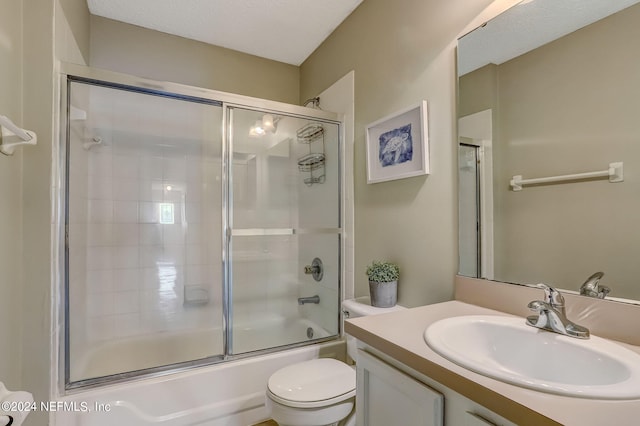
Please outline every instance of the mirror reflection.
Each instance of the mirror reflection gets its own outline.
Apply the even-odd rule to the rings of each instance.
[[[640,226],[637,219],[640,208],[640,63],[640,5],[637,1],[573,0],[526,0],[459,40],[459,129],[460,275],[531,285],[540,282],[578,292],[595,297],[640,300],[640,264],[635,257],[640,251]],[[534,179],[554,177],[547,182]],[[525,181],[520,186],[517,176]]]

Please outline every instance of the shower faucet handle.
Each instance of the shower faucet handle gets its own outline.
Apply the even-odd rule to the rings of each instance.
[[[322,261],[318,258],[314,258],[311,265],[306,265],[304,268],[304,273],[308,275],[312,275],[315,281],[321,281],[323,277],[323,266]]]
[[[304,268],[305,274],[311,274],[316,273],[319,269],[320,268],[316,265],[306,265]]]

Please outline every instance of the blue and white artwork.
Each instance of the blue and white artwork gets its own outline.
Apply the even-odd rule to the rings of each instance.
[[[379,138],[379,161],[382,167],[394,166],[412,160],[413,154],[413,143],[411,133],[411,123],[384,133]]]

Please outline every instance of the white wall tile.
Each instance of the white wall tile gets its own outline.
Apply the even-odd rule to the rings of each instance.
[[[88,219],[87,219],[89,223],[112,223],[114,218],[114,206],[112,200],[89,200],[88,203]],[[74,210],[75,212],[79,210]]]
[[[112,269],[113,267],[112,251],[111,247],[103,247],[98,246],[94,247],[87,247],[87,254],[86,263],[87,271],[98,270]]]
[[[154,202],[139,202],[140,215],[139,219],[140,223],[154,224],[159,222],[159,204]]]
[[[92,150],[89,154],[89,160],[88,175],[95,175],[103,177],[108,177],[112,176],[112,156],[105,151],[107,150]]]
[[[187,180],[187,164],[185,156],[179,156],[177,157],[163,158],[163,178],[166,180],[175,180],[183,182]]]
[[[188,224],[201,223],[202,219],[201,204],[193,203],[186,203],[185,210],[186,217],[186,221]]]
[[[114,155],[113,160],[113,173],[114,177],[138,179],[138,157],[133,155]]]
[[[112,237],[113,245],[118,247],[125,246],[139,246],[139,241],[140,225],[136,223],[118,223],[112,225]]]
[[[96,199],[109,200],[113,199],[113,182],[111,177],[102,175],[90,174],[88,180],[88,198],[92,199]]]
[[[180,224],[176,224],[172,225],[162,225],[163,233],[163,243],[166,245],[184,245],[186,241],[186,235],[185,228]]]
[[[124,246],[122,247],[113,247],[112,250],[113,268],[118,269],[137,268],[139,265],[139,250],[137,246]]]
[[[119,269],[113,270],[112,277],[112,287],[114,291],[131,291],[138,290],[142,287],[141,282],[141,269],[137,268],[130,268],[126,269]]]
[[[104,270],[99,270],[87,271],[86,278],[86,286],[88,294],[97,294],[109,292],[112,292],[114,287],[113,284],[113,271],[110,269],[106,269]]]
[[[197,223],[187,223],[186,230],[186,244],[199,244],[204,240],[203,236],[203,232],[204,228],[201,224]]]
[[[87,295],[87,312],[90,317],[99,317],[113,314],[114,310],[114,300],[112,292],[108,292],[104,293],[96,293]]]
[[[156,156],[145,156],[140,158],[139,165],[139,175],[140,179],[149,180],[163,180],[163,158]]]
[[[113,244],[113,225],[110,223],[103,222],[105,223],[93,223],[87,226],[87,234],[86,245],[91,246],[109,246]],[[77,226],[73,228],[77,228]]]
[[[113,200],[120,200],[137,201],[139,198],[139,188],[140,184],[137,179],[129,178],[123,178],[119,177],[113,179]]]
[[[136,291],[126,291],[122,292],[114,292],[114,314],[120,314],[135,313],[139,311],[140,292]]]
[[[202,185],[202,165],[203,161],[201,157],[197,156],[198,157],[189,156],[186,161],[187,167],[186,179],[190,187],[193,185],[198,186]]]
[[[139,224],[139,243],[141,246],[156,245],[160,245],[163,241],[163,231],[165,227],[164,225],[156,224]]]
[[[186,246],[182,245],[165,245],[164,252],[162,257],[163,261],[168,263],[174,266],[181,266],[185,264],[186,252]]]
[[[69,230],[69,245],[72,247],[85,247],[88,242],[88,233],[86,224],[82,223],[83,224],[76,224],[71,228]]]
[[[206,281],[206,269],[201,265],[187,265],[185,269],[184,284],[187,285],[203,285]]]
[[[167,202],[180,203],[184,201],[185,196],[185,192],[186,186],[183,180],[165,180],[162,182],[163,196],[163,202]]]
[[[159,202],[163,201],[164,195],[164,189],[162,180],[142,179],[139,182],[139,201],[154,201]]]
[[[139,246],[139,264],[141,268],[153,268],[157,267],[158,261],[162,259],[163,250],[162,246]]]
[[[160,280],[158,274],[158,268],[141,268],[139,271],[140,288],[146,291],[152,290],[158,290]]]
[[[72,196],[69,202],[69,224],[83,224],[89,222],[89,204],[87,199],[85,195],[76,197]]]
[[[113,223],[138,223],[138,203],[135,201],[114,201],[114,212]]]
[[[187,245],[186,248],[186,265],[199,265],[204,263],[204,251],[201,245]]]
[[[188,203],[193,203],[200,204],[204,201],[203,193],[206,189],[205,185],[201,183],[194,183],[190,182],[186,184],[185,192],[184,201]]]

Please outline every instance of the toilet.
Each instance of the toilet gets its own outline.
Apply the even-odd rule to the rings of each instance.
[[[356,374],[354,367],[332,358],[320,358],[293,364],[276,371],[268,380],[266,395],[266,406],[271,418],[281,426],[355,426],[355,412]],[[406,308],[397,305],[390,308],[377,308],[371,306],[369,296],[346,300],[342,304],[342,309],[345,319],[390,312]],[[354,337],[347,336],[347,354],[355,361],[357,351]]]

